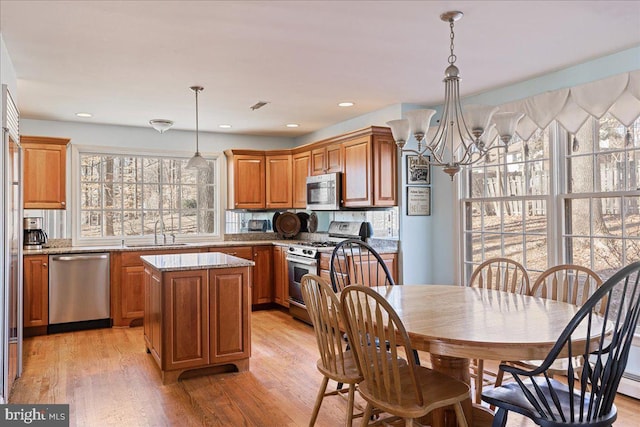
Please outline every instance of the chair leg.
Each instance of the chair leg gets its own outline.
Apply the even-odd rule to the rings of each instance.
[[[504,377],[504,372],[502,369],[498,368],[498,372],[496,376],[495,387],[500,387],[502,384]],[[500,364],[506,363],[504,362],[500,362]]]
[[[506,425],[507,419],[507,415],[508,413],[506,409],[502,408],[498,408],[497,412],[495,413],[493,422],[492,427],[505,427]]]
[[[415,419],[409,418],[405,418],[405,427],[413,427],[415,425],[414,420]]]
[[[312,415],[309,424],[310,427],[314,427],[319,411],[321,405],[325,394],[328,383],[329,378],[325,376],[320,387],[316,400]]]
[[[477,373],[476,371],[475,394],[475,403],[480,404],[481,402],[481,396],[483,388],[484,364],[484,359],[476,359],[476,365]]]
[[[468,427],[468,425],[462,406],[460,402],[456,402],[454,405],[454,410],[456,415],[458,427]]]
[[[363,416],[361,424],[361,427],[367,427],[369,423],[370,418],[371,420],[373,410],[373,406],[369,403],[367,403]]]
[[[350,384],[349,387],[348,395],[347,418],[346,423],[346,427],[352,427],[353,416],[355,395],[355,384]]]

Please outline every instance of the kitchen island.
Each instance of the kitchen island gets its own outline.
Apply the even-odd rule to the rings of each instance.
[[[219,372],[231,366],[240,371],[248,370],[250,354],[251,268],[256,264],[252,261],[217,252],[141,256],[144,267],[145,306],[144,315],[144,335],[147,352],[151,353],[160,368],[163,383],[176,382],[182,373],[205,374]]]

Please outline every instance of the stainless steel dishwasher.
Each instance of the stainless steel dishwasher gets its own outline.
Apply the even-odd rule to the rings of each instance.
[[[77,254],[49,255],[49,323],[48,332],[51,333],[111,326],[110,315],[109,253],[85,253]]]

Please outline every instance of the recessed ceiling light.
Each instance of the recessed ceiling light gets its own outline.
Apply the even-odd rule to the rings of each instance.
[[[339,105],[337,106],[342,107],[349,107],[354,106],[354,103],[352,102],[341,102],[337,104]]]
[[[232,128],[232,125],[228,124],[221,124],[217,126],[220,128],[227,129]]]
[[[293,123],[286,124],[286,127],[291,128],[295,128],[299,127],[299,124],[294,123]]]
[[[76,113],[77,118],[78,117],[85,118],[91,118],[92,116],[92,114],[90,113],[83,112],[80,112]]]

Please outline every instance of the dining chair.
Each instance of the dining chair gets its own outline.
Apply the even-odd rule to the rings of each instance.
[[[471,275],[468,286],[496,290],[526,295],[530,293],[530,283],[527,271],[519,262],[506,258],[491,258],[478,265]],[[470,365],[472,378],[474,378],[475,403],[480,403],[483,386],[492,384],[500,385],[504,374],[499,370],[495,372],[484,369],[484,360],[480,359],[473,359]],[[496,378],[494,381],[488,381],[486,375]]]
[[[463,382],[446,375],[416,364],[410,357],[405,365],[398,364],[398,348],[402,348],[405,354],[409,354],[413,351],[406,329],[395,311],[383,296],[370,287],[353,285],[345,288],[341,293],[341,302],[347,330],[363,379],[359,384],[359,393],[367,403],[363,417],[362,426],[366,426],[374,409],[387,413],[396,418],[404,418],[406,426],[411,426],[416,418],[423,417],[435,409],[453,405],[459,427],[468,426],[462,407],[461,402],[469,398],[469,386]],[[380,363],[376,353],[380,351],[376,346],[369,345],[372,338],[380,342],[390,342],[389,351],[391,355],[387,363]],[[377,420],[381,422],[390,420]]]
[[[602,281],[598,274],[586,267],[572,264],[563,264],[546,269],[536,280],[532,288],[531,295],[580,306],[586,303],[593,293],[602,285]],[[566,370],[566,365],[570,361],[566,358],[559,358],[546,370],[550,376],[563,374]],[[502,362],[528,369],[532,369],[540,365],[542,361],[531,360],[529,361],[516,361]],[[597,304],[596,308],[602,315],[606,304],[606,299]],[[581,360],[575,357],[571,362],[575,370],[579,369]],[[504,372],[500,371],[496,380],[496,386],[501,385]]]
[[[359,239],[347,239],[338,243],[333,250],[330,262],[330,278],[335,292],[341,292],[347,285],[356,284],[366,286],[392,286],[396,284],[386,264],[380,255],[375,249],[365,242]],[[414,350],[413,355],[417,365],[421,364],[417,351]]]
[[[317,362],[317,369],[324,377],[316,399],[309,426],[313,426],[316,421],[321,405],[325,396],[336,395],[348,391],[348,398],[346,426],[352,426],[355,392],[356,386],[363,378],[357,366],[353,352],[345,349],[345,345],[340,328],[344,321],[337,296],[327,281],[319,276],[307,274],[301,278],[301,289],[303,298],[313,325],[320,356]],[[349,385],[348,389],[337,389],[331,392],[326,391],[330,379],[337,382]]]
[[[335,292],[339,292],[347,286],[351,284],[357,284],[367,286],[381,286],[396,285],[393,277],[384,261],[378,252],[372,247],[364,241],[357,239],[347,239],[338,243],[333,250],[330,262],[330,278]]]
[[[507,420],[508,412],[513,411],[531,419],[535,424],[547,427],[562,426],[589,426],[598,427],[611,426],[618,416],[614,401],[619,384],[628,359],[631,345],[640,315],[640,262],[636,262],[621,269],[602,284],[580,308],[561,334],[555,344],[539,367],[529,370],[503,364],[500,368],[513,376],[516,381],[483,392],[482,400],[498,408],[493,423],[493,427],[505,427]],[[583,368],[577,371],[571,362],[566,365],[566,382],[557,381],[549,375],[548,370],[559,357],[564,357],[564,351],[571,361],[576,357],[581,359]]]

